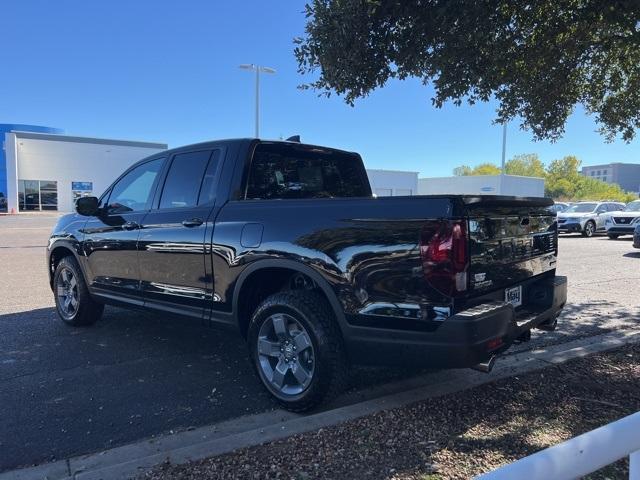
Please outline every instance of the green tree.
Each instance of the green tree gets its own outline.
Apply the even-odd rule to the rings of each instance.
[[[579,170],[581,162],[576,156],[566,156],[562,158],[554,160],[547,166],[547,175],[554,178],[564,178],[570,180],[575,180],[580,177]]]
[[[496,164],[486,162],[478,165],[472,168],[472,167],[464,165],[454,168],[453,173],[456,176],[485,175],[498,175],[502,172]]]
[[[576,184],[564,178],[547,178],[545,181],[545,196],[553,198],[557,200],[563,201],[574,200],[575,195]]]
[[[497,165],[490,163],[482,163],[475,167],[474,168],[472,174],[475,175],[498,175],[501,173],[501,169]]]
[[[461,166],[454,168],[453,172],[454,176],[467,176],[472,175],[472,168],[469,166],[465,165],[461,165]]]
[[[521,0],[492,0],[478,1],[456,0],[433,0],[428,2],[380,0],[311,0],[306,7],[307,22],[304,36],[294,40],[299,73],[314,77],[301,88],[311,88],[324,94],[338,93],[350,104],[383,86],[391,79],[419,78],[434,89],[433,105],[440,107],[450,100],[456,105],[494,99],[498,102],[497,123],[522,119],[522,127],[531,129],[536,139],[557,139],[563,134],[566,121],[576,105],[581,104],[595,119],[608,141],[620,134],[625,141],[631,141],[640,125],[640,2],[636,0]]]
[[[515,156],[505,163],[505,173],[511,175],[515,175],[533,177],[540,177],[544,178],[546,174],[544,165],[537,154],[523,154]]]

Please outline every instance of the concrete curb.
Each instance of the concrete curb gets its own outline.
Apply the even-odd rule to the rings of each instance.
[[[389,392],[405,386],[409,389],[386,395],[378,389],[384,396],[318,413],[305,416],[279,410],[235,419],[209,426],[143,441],[93,454],[72,458],[34,467],[10,471],[0,474],[0,480],[46,479],[51,480],[102,480],[132,478],[165,461],[178,464],[201,459],[331,426],[384,410],[401,407],[419,401],[453,393],[508,377],[541,369],[573,359],[635,343],[640,343],[640,329],[627,329],[577,340],[536,350],[523,352],[508,356],[498,361],[492,373],[488,375],[468,370],[449,371],[447,375],[429,374],[399,382],[385,387]]]

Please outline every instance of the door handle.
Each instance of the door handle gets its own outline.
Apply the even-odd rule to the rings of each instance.
[[[126,221],[122,226],[123,229],[126,230],[133,230],[138,229],[140,228],[140,224],[136,223],[138,222],[130,221]]]
[[[199,226],[203,224],[205,222],[200,218],[194,218],[187,220],[183,220],[182,225],[189,228]]]

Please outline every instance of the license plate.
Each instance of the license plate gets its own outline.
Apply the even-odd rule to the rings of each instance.
[[[522,286],[517,286],[509,289],[505,289],[505,301],[512,304],[515,307],[522,305]]]

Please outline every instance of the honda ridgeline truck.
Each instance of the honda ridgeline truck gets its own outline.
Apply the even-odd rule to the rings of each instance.
[[[48,271],[59,317],[70,326],[91,325],[101,317],[105,303],[178,315],[237,330],[246,339],[252,364],[265,388],[286,408],[297,411],[310,409],[341,391],[350,364],[396,364],[450,368],[474,367],[489,371],[495,358],[515,341],[529,338],[532,327],[553,330],[566,300],[566,278],[556,275],[558,249],[556,216],[547,210],[553,201],[543,198],[448,195],[374,198],[359,154],[293,142],[242,139],[208,142],[158,153],[130,167],[99,197],[79,198],[75,213],[63,216],[55,226],[47,248]]]

